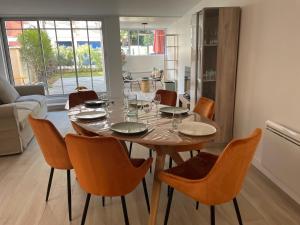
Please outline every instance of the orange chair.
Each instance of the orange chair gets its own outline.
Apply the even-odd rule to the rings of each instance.
[[[234,140],[230,142],[219,157],[208,153],[199,153],[199,155],[191,159],[176,167],[160,172],[158,176],[160,180],[168,184],[171,188],[164,223],[164,225],[167,225],[174,188],[188,196],[198,201],[211,207],[211,224],[215,225],[215,205],[221,204],[233,200],[239,224],[242,225],[242,221],[237,202],[236,197],[239,193],[255,152],[258,144],[261,138],[262,133],[261,129],[257,129],[247,138]]]
[[[80,135],[86,136],[90,137],[99,136],[98,134],[87,130],[77,125],[75,122],[71,121],[71,124],[73,128],[79,136]]]
[[[142,159],[130,160],[126,151],[119,141],[110,137],[85,137],[72,134],[68,134],[65,138],[70,159],[74,167],[78,181],[81,187],[87,192],[87,196],[81,223],[83,225],[85,221],[91,195],[91,194],[101,196],[121,196],[122,205],[123,209],[125,224],[129,225],[129,223],[125,199],[125,195],[133,191],[142,180],[148,210],[150,209],[149,204],[148,194],[144,177],[152,162],[151,158],[147,160]]]
[[[83,90],[85,91],[80,91],[69,94],[69,108],[71,108],[84,103],[86,101],[90,100],[94,100],[98,99],[98,97],[95,91],[91,90],[86,90],[88,91]]]
[[[160,95],[161,97],[161,101],[160,103],[164,105],[172,106],[176,106],[177,98],[177,92],[173,91],[165,90],[159,89],[161,90],[157,90],[155,95]]]
[[[215,104],[214,101],[208,98],[202,97],[201,96],[197,103],[193,111],[204,117],[209,119],[213,119],[214,113],[214,108]]]
[[[208,98],[202,97],[201,96],[197,103],[193,111],[197,113],[201,116],[212,120],[214,116],[214,110],[215,102],[212,100]],[[190,154],[192,158],[193,156],[193,151],[190,151]],[[199,153],[199,150],[198,151]]]
[[[29,122],[32,128],[38,143],[39,144],[44,157],[48,165],[51,167],[47,190],[46,199],[47,203],[51,187],[54,169],[58,169],[67,170],[67,184],[68,200],[69,220],[71,221],[72,217],[71,206],[71,188],[70,171],[73,167],[70,161],[66,147],[64,139],[51,122],[47,120],[41,119],[35,119],[30,114],[29,118]]]

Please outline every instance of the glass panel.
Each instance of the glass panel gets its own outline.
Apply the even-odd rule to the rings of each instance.
[[[88,28],[91,29],[95,29],[93,28],[100,29],[102,28],[102,24],[101,21],[88,21]]]
[[[56,27],[57,28],[59,29],[64,28],[69,28],[70,30],[70,21],[61,21],[57,20],[55,21]]]
[[[23,29],[37,29],[38,28],[37,23],[37,21],[22,21],[23,25]]]
[[[56,43],[56,37],[55,30],[53,29],[44,29],[42,30],[41,31],[41,35],[43,46],[45,63],[46,67],[46,76],[49,94],[52,95],[64,94],[63,85],[63,81],[62,76],[63,74],[58,59],[59,59],[57,46]]]
[[[128,55],[130,54],[129,43],[129,34],[128,30],[120,30],[120,35],[121,47],[124,54]]]
[[[104,67],[104,63],[102,39],[102,31],[100,30],[89,30],[89,34],[91,55],[92,73],[93,77],[93,86],[95,91],[100,92],[105,92],[106,90],[106,81]],[[91,43],[96,42],[100,40],[100,44],[99,47],[96,46]]]
[[[74,40],[75,46],[76,55],[77,63],[78,78],[79,86],[83,86],[89,89],[93,89],[92,84],[91,76],[90,59],[90,50],[88,43],[87,29],[82,30],[84,29],[77,30],[79,29],[73,29]]]
[[[73,29],[80,28],[86,28],[86,21],[72,21],[72,27]]]
[[[40,28],[43,29],[54,29],[55,28],[54,23],[54,21],[39,21]]]
[[[77,86],[77,81],[76,74],[74,57],[73,53],[71,29],[65,29],[63,30],[57,30],[57,42],[60,54],[58,58],[58,64],[61,65],[62,70],[62,74],[63,84],[65,94],[71,93],[72,91],[73,93]]]
[[[5,28],[8,29],[22,29],[22,26],[21,21],[6,21],[5,24]]]

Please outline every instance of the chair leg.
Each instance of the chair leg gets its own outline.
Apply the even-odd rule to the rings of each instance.
[[[129,158],[131,158],[132,148],[133,143],[131,142],[130,141],[129,154]]]
[[[67,170],[67,184],[68,200],[68,207],[69,217],[69,221],[73,220],[72,219],[72,205],[71,190],[71,183],[70,170]]]
[[[193,151],[190,151],[190,155],[192,159],[193,157]]]
[[[102,200],[102,206],[105,207],[105,197],[103,195]]]
[[[215,207],[213,204],[211,207],[210,205],[210,209],[211,221],[211,225],[215,225]]]
[[[54,168],[51,168],[50,173],[48,184],[47,188],[46,201],[47,203],[49,196],[51,187],[52,181],[54,170]]]
[[[167,207],[165,215],[164,224],[165,225],[169,224],[168,223],[169,216],[171,204],[172,202],[174,190],[174,188],[170,188],[170,191],[168,199]]]
[[[153,158],[152,157],[153,150],[151,149],[149,149],[149,158]],[[150,169],[150,173],[152,173],[152,165],[151,163]]]
[[[123,213],[124,217],[125,225],[129,225],[129,222],[127,210],[125,198],[124,196],[121,196],[122,205]]]
[[[87,195],[85,204],[82,218],[81,223],[81,225],[84,225],[85,223],[87,213],[88,209],[91,196],[91,195],[89,192]]]
[[[197,200],[196,205],[196,210],[198,210],[199,206],[199,202]]]
[[[237,199],[235,198],[234,197],[233,201],[236,213],[238,219],[239,225],[243,225],[241,216],[240,211],[238,205]]]
[[[150,214],[150,207],[148,194],[146,181],[144,177],[142,181],[143,185],[144,193],[147,206],[147,209]]]
[[[172,168],[172,161],[173,161],[171,157],[170,156],[169,163],[169,169]]]

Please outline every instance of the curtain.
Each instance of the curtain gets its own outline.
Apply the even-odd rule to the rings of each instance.
[[[163,30],[155,30],[154,33],[154,43],[153,50],[155,54],[164,54],[165,44],[165,31]]]

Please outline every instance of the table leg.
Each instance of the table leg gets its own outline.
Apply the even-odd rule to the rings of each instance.
[[[166,154],[162,152],[158,151],[156,151],[157,153],[155,165],[154,179],[153,184],[151,198],[151,205],[150,214],[148,222],[148,225],[156,225],[157,215],[158,210],[159,206],[160,195],[161,189],[161,182],[158,178],[158,174],[164,167]]]

